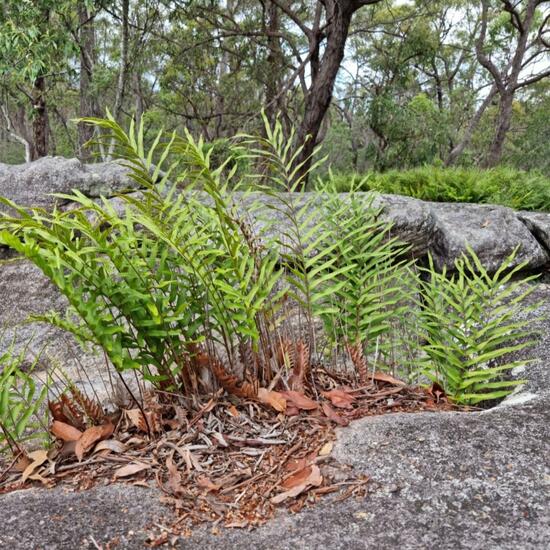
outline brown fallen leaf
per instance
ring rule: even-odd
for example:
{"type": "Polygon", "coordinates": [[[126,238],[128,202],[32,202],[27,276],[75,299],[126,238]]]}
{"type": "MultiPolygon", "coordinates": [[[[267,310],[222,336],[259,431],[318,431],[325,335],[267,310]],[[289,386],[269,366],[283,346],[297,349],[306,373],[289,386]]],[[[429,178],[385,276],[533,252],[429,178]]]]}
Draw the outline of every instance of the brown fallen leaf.
{"type": "Polygon", "coordinates": [[[297,408],[303,410],[313,410],[317,409],[319,404],[315,401],[307,397],[302,393],[296,391],[288,390],[280,392],[286,399],[289,403],[293,405],[297,408]]]}
{"type": "Polygon", "coordinates": [[[197,484],[198,486],[208,490],[209,491],[218,491],[221,487],[221,486],[213,482],[205,475],[201,475],[197,477],[197,484]]]}
{"type": "Polygon", "coordinates": [[[258,397],[259,401],[265,404],[270,406],[274,409],[279,412],[283,412],[286,410],[287,402],[284,396],[279,392],[267,390],[266,388],[258,388],[258,397]]]}
{"type": "Polygon", "coordinates": [[[332,405],[336,407],[342,408],[349,409],[353,408],[351,403],[355,402],[355,397],[352,395],[342,390],[335,389],[330,391],[321,391],[322,395],[331,401],[332,405]]]}
{"type": "Polygon", "coordinates": [[[333,421],[339,425],[344,427],[349,425],[349,420],[339,415],[327,402],[322,403],[322,408],[323,412],[329,420],[333,421]]]}
{"type": "Polygon", "coordinates": [[[114,473],[114,478],[116,479],[125,477],[129,477],[137,473],[150,468],[151,465],[138,462],[134,462],[126,465],[118,469],[114,473]]]}
{"type": "Polygon", "coordinates": [[[312,472],[312,466],[310,465],[295,471],[281,482],[281,486],[286,489],[290,489],[297,486],[305,483],[310,476],[312,472]]]}
{"type": "Polygon", "coordinates": [[[319,451],[319,456],[326,456],[330,455],[333,449],[334,444],[332,441],[328,441],[319,451]]]}
{"type": "Polygon", "coordinates": [[[290,489],[271,498],[272,504],[279,504],[290,498],[293,498],[299,495],[310,487],[314,486],[319,487],[322,483],[323,477],[318,466],[312,464],[311,470],[307,478],[302,483],[295,486],[290,489]]]}
{"type": "Polygon", "coordinates": [[[117,440],[113,439],[108,439],[99,442],[95,447],[93,452],[95,453],[106,450],[110,451],[117,454],[123,453],[127,450],[127,446],[123,443],[117,440]]]}
{"type": "Polygon", "coordinates": [[[82,431],[64,422],[58,420],[54,420],[50,429],[51,433],[57,438],[62,440],[66,442],[71,441],[75,441],[79,440],[83,433],[82,431]]]}
{"type": "Polygon", "coordinates": [[[108,438],[114,432],[114,426],[111,422],[100,426],[93,426],[87,429],[76,443],[75,448],[75,453],[79,461],[82,460],[83,456],[100,440],[108,438]]]}
{"type": "Polygon", "coordinates": [[[45,450],[38,450],[27,454],[28,458],[33,461],[25,468],[22,474],[21,481],[24,482],[29,478],[33,476],[38,468],[48,460],[48,452],[45,450]]]}
{"type": "Polygon", "coordinates": [[[372,379],[378,381],[390,383],[390,384],[398,386],[406,386],[406,383],[388,374],[381,372],[377,371],[372,375],[372,379]]]}
{"type": "MultiPolygon", "coordinates": [[[[240,414],[236,407],[234,405],[230,405],[228,409],[228,413],[234,418],[239,417],[240,414]]],[[[261,391],[265,388],[260,388],[258,392],[258,396],[260,392],[261,391]]]]}

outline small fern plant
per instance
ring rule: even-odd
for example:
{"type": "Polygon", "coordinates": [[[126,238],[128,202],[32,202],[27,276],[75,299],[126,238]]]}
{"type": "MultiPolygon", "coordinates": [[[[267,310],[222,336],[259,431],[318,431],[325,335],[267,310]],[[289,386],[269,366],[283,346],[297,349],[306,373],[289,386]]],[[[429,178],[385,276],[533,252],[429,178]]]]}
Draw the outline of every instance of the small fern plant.
{"type": "Polygon", "coordinates": [[[34,439],[47,439],[47,429],[41,422],[41,411],[47,396],[48,383],[39,388],[32,375],[39,363],[39,356],[35,357],[30,364],[23,368],[27,350],[26,346],[20,352],[15,352],[13,341],[11,342],[4,353],[0,355],[0,452],[10,448],[15,455],[21,443],[34,439]]]}
{"type": "Polygon", "coordinates": [[[529,326],[532,322],[525,314],[537,308],[536,304],[525,305],[524,300],[534,289],[529,283],[535,277],[527,277],[520,281],[513,281],[514,275],[523,268],[524,263],[512,268],[515,253],[506,259],[494,275],[490,276],[472,249],[468,247],[468,252],[455,262],[455,273],[437,272],[430,256],[428,268],[423,269],[418,305],[419,309],[419,328],[425,341],[423,348],[426,357],[420,370],[428,378],[442,386],[448,396],[457,403],[471,405],[503,398],[525,381],[508,379],[509,371],[519,365],[524,365],[525,361],[511,360],[509,355],[532,345],[535,336],[529,326]]]}
{"type": "Polygon", "coordinates": [[[329,186],[324,195],[324,217],[330,225],[330,241],[326,247],[330,251],[328,272],[334,275],[335,290],[330,298],[332,307],[322,314],[326,332],[336,346],[345,345],[362,382],[367,383],[367,363],[369,355],[384,359],[393,349],[397,334],[392,334],[396,323],[401,319],[410,306],[412,293],[417,281],[410,269],[412,262],[403,260],[407,247],[391,236],[391,223],[380,218],[381,210],[373,207],[373,195],[365,193],[358,193],[352,188],[348,194],[334,193],[329,186]]]}

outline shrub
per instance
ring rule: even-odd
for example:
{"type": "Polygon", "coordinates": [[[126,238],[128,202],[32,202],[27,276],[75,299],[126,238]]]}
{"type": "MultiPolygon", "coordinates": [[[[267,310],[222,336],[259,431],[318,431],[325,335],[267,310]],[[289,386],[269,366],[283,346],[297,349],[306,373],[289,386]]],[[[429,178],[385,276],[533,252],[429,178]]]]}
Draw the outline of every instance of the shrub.
{"type": "Polygon", "coordinates": [[[382,173],[368,173],[363,176],[356,174],[339,174],[333,177],[338,191],[346,193],[351,187],[366,191],[372,190],[383,193],[404,195],[428,201],[445,202],[465,202],[503,205],[522,210],[550,211],[550,180],[537,172],[525,172],[504,167],[485,170],[470,168],[444,168],[432,166],[426,166],[402,171],[393,170],[382,173]]]}

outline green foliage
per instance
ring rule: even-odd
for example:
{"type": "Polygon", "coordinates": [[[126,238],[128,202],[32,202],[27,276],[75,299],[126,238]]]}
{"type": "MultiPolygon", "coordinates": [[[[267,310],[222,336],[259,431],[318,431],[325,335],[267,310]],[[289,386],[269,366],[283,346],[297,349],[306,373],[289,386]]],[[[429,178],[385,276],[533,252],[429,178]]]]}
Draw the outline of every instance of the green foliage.
{"type": "Polygon", "coordinates": [[[320,184],[315,193],[296,193],[304,182],[297,159],[302,149],[286,138],[279,120],[272,128],[266,120],[262,137],[245,136],[236,152],[231,150],[227,159],[213,167],[213,150],[187,133],[185,137],[158,135],[146,152],[143,123],[126,132],[110,117],[83,121],[100,126],[104,145],[115,139],[117,154],[143,189],[139,195],[121,195],[116,203],[106,200],[94,201],[77,192],[64,198],[79,205],[73,210],[47,212],[38,208],[26,210],[3,198],[1,202],[14,212],[0,217],[0,241],[32,260],[67,298],[71,307],[65,318],[55,313],[37,317],[73,333],[80,340],[101,346],[118,371],[136,369],[159,388],[189,395],[203,389],[196,375],[200,357],[206,354],[217,379],[239,376],[267,386],[280,374],[274,358],[283,338],[303,339],[319,360],[346,346],[362,378],[373,355],[375,366],[399,367],[402,375],[413,363],[425,375],[443,385],[449,396],[461,403],[473,403],[506,395],[514,384],[498,378],[515,364],[496,365],[497,360],[529,344],[515,342],[529,334],[527,323],[515,320],[525,293],[510,279],[522,266],[510,270],[512,257],[491,278],[473,253],[457,262],[455,274],[437,273],[431,263],[420,281],[411,263],[403,259],[407,248],[391,236],[391,228],[374,205],[375,195],[352,190],[346,195],[337,194],[336,183],[320,184]],[[257,172],[237,177],[238,165],[257,166],[257,172]],[[245,189],[235,205],[232,189],[245,189]],[[318,319],[323,320],[324,335],[316,328],[318,319]],[[416,317],[415,301],[421,308],[416,317]]]}
{"type": "Polygon", "coordinates": [[[16,354],[12,343],[0,357],[0,452],[4,451],[14,443],[18,444],[31,439],[42,439],[47,437],[40,421],[40,411],[47,395],[47,383],[41,389],[37,388],[36,383],[32,376],[33,371],[38,366],[39,357],[35,357],[31,364],[23,368],[27,352],[26,347],[16,354]]]}
{"type": "Polygon", "coordinates": [[[410,196],[424,200],[440,202],[464,202],[497,204],[523,210],[550,211],[550,180],[537,172],[525,172],[503,167],[486,170],[459,168],[445,168],[433,166],[424,167],[401,171],[393,170],[382,173],[368,173],[363,176],[356,174],[339,174],[333,177],[334,182],[338,191],[345,192],[352,188],[369,191],[410,196]]]}
{"type": "Polygon", "coordinates": [[[392,224],[380,219],[380,210],[372,206],[372,196],[352,192],[344,197],[335,193],[327,193],[325,197],[325,215],[331,228],[329,240],[337,245],[330,249],[330,257],[335,262],[330,264],[329,271],[334,273],[336,286],[332,298],[332,309],[322,315],[327,333],[337,346],[347,342],[361,345],[365,357],[376,350],[381,356],[388,355],[396,335],[391,333],[395,321],[403,316],[407,308],[406,303],[415,284],[410,271],[410,263],[400,260],[407,248],[390,236],[392,224]]]}
{"type": "Polygon", "coordinates": [[[515,253],[509,257],[494,275],[490,276],[471,248],[468,254],[455,262],[456,273],[449,275],[445,272],[437,273],[430,256],[429,266],[423,273],[418,304],[420,308],[420,326],[426,340],[423,350],[428,357],[420,371],[433,381],[439,383],[453,400],[462,404],[475,404],[483,401],[499,399],[509,394],[522,381],[503,378],[513,367],[526,363],[524,361],[509,361],[507,356],[532,344],[533,331],[528,327],[532,321],[527,319],[525,314],[537,306],[524,307],[523,300],[532,292],[533,287],[527,284],[533,277],[514,282],[513,277],[524,265],[511,268],[515,253]]]}
{"type": "Polygon", "coordinates": [[[206,341],[210,347],[216,342],[223,346],[230,365],[235,366],[235,351],[239,344],[256,346],[260,337],[260,317],[265,317],[277,296],[271,292],[279,277],[275,247],[257,248],[255,242],[246,239],[246,222],[240,219],[229,201],[227,189],[231,173],[223,181],[224,165],[212,170],[203,142],[195,142],[189,134],[184,139],[173,136],[167,143],[161,144],[162,134],[158,135],[150,151],[146,153],[143,146],[143,127],[131,127],[128,135],[111,119],[84,121],[102,126],[104,140],[117,139],[117,155],[132,169],[132,175],[144,188],[140,200],[128,195],[121,197],[122,207],[117,211],[109,201],[94,202],[78,192],[67,198],[77,203],[79,208],[66,212],[35,209],[28,212],[5,199],[0,199],[18,215],[2,219],[1,240],[34,262],[67,298],[73,309],[67,318],[51,313],[43,319],[73,333],[82,340],[101,346],[118,370],[139,369],[153,382],[163,387],[188,391],[188,357],[191,346],[206,341]],[[208,204],[197,197],[180,193],[168,181],[171,176],[202,189],[209,199],[208,204]],[[176,164],[166,165],[169,154],[175,154],[184,171],[176,175],[176,164]],[[159,149],[156,167],[151,164],[159,149]]]}

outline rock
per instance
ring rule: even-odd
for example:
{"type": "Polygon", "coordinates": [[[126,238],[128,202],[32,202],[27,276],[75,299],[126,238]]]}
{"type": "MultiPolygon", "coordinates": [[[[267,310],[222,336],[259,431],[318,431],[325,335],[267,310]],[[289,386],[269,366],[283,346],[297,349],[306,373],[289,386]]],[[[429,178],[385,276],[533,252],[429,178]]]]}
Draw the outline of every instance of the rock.
{"type": "Polygon", "coordinates": [[[518,249],[512,267],[526,262],[526,269],[536,269],[549,262],[549,255],[511,209],[499,206],[466,204],[429,203],[435,220],[434,232],[431,249],[436,266],[440,269],[444,267],[452,268],[456,259],[466,252],[466,245],[469,244],[489,272],[495,272],[506,258],[518,249]]]}
{"type": "Polygon", "coordinates": [[[546,213],[532,212],[522,212],[517,212],[517,216],[526,226],[531,233],[546,250],[550,252],[550,214],[546,213]]]}
{"type": "Polygon", "coordinates": [[[106,367],[103,355],[91,349],[86,353],[69,334],[47,323],[27,322],[30,315],[40,315],[52,310],[64,313],[67,308],[67,301],[37,267],[25,259],[19,258],[0,262],[0,356],[11,347],[14,355],[24,354],[23,366],[32,364],[35,358],[39,357],[39,369],[43,374],[48,367],[61,366],[67,374],[85,390],[90,390],[93,385],[104,397],[108,392],[104,384],[108,378],[105,371],[106,367]]]}
{"type": "Polygon", "coordinates": [[[128,175],[128,170],[115,162],[110,162],[84,165],[77,159],[68,159],[61,157],[45,157],[36,161],[19,165],[0,164],[0,196],[10,199],[21,206],[51,208],[55,205],[62,204],[66,201],[53,197],[53,193],[69,193],[74,189],[81,191],[85,195],[90,197],[109,196],[135,188],[137,184],[128,175]]]}
{"type": "Polygon", "coordinates": [[[412,198],[394,195],[382,195],[374,201],[374,206],[378,206],[382,208],[382,214],[385,219],[392,223],[391,235],[396,237],[411,246],[411,255],[415,257],[420,257],[425,256],[430,248],[433,237],[435,223],[435,219],[429,204],[420,200],[412,198]]]}

